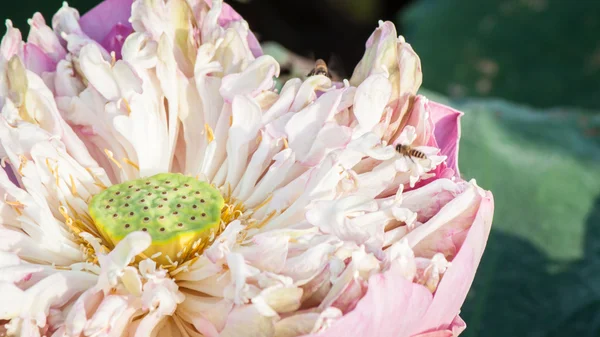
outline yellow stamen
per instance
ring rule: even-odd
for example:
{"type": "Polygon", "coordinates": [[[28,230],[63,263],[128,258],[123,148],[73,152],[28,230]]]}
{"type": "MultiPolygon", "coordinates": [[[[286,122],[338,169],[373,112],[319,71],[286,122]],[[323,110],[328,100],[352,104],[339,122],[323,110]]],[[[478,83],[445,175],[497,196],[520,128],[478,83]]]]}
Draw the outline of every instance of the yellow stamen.
{"type": "Polygon", "coordinates": [[[265,218],[260,221],[250,221],[246,229],[256,229],[260,228],[264,226],[274,218],[278,213],[278,211],[273,210],[275,211],[270,212],[265,218]]]}
{"type": "Polygon", "coordinates": [[[125,158],[122,159],[124,162],[132,166],[139,171],[140,170],[139,165],[138,165],[129,159],[125,157],[125,158]]]}
{"type": "Polygon", "coordinates": [[[128,114],[128,116],[130,116],[132,111],[131,107],[127,99],[123,98],[122,100],[123,104],[125,107],[128,114]]]}
{"type": "MultiPolygon", "coordinates": [[[[18,201],[9,201],[5,200],[6,205],[7,204],[20,216],[23,214],[21,210],[25,205],[18,201]]],[[[6,200],[6,195],[5,198],[6,200]]]]}
{"type": "Polygon", "coordinates": [[[115,159],[112,152],[107,149],[104,149],[104,151],[108,158],[120,169],[122,169],[122,165],[115,159]]]}
{"type": "Polygon", "coordinates": [[[73,196],[75,196],[77,195],[77,191],[75,182],[73,176],[70,174],[69,174],[71,186],[71,192],[73,196]]]}
{"type": "Polygon", "coordinates": [[[207,136],[208,143],[212,142],[214,139],[214,133],[211,127],[207,124],[205,124],[205,129],[207,136]]]}
{"type": "Polygon", "coordinates": [[[24,176],[22,170],[27,162],[28,162],[28,159],[23,155],[19,155],[20,164],[19,165],[18,172],[23,178],[24,176]]]}
{"type": "Polygon", "coordinates": [[[284,149],[290,148],[289,147],[289,146],[287,138],[283,137],[285,138],[282,138],[284,143],[284,149]]]}
{"type": "Polygon", "coordinates": [[[5,201],[6,204],[17,207],[21,207],[25,205],[18,201],[5,201]]]}
{"type": "Polygon", "coordinates": [[[232,114],[229,118],[229,125],[232,126],[233,122],[233,116],[232,114]]]}
{"type": "Polygon", "coordinates": [[[92,177],[95,181],[94,184],[103,190],[107,189],[107,186],[103,184],[100,180],[93,172],[91,168],[86,168],[86,170],[92,177]]]}
{"type": "Polygon", "coordinates": [[[262,135],[262,133],[259,133],[257,138],[256,139],[256,144],[260,144],[263,138],[262,135]]]}
{"type": "Polygon", "coordinates": [[[254,211],[255,211],[263,207],[269,203],[272,200],[273,196],[271,193],[269,196],[258,205],[255,208],[254,206],[254,211]]]}
{"type": "Polygon", "coordinates": [[[74,221],[73,220],[68,213],[67,209],[63,206],[59,206],[58,211],[59,209],[60,214],[65,218],[65,223],[73,233],[77,236],[82,232],[78,227],[74,225],[74,221]]]}
{"type": "Polygon", "coordinates": [[[59,187],[60,179],[58,172],[58,163],[55,168],[54,166],[54,169],[51,169],[51,172],[55,179],[55,183],[57,187],[59,187]]]}

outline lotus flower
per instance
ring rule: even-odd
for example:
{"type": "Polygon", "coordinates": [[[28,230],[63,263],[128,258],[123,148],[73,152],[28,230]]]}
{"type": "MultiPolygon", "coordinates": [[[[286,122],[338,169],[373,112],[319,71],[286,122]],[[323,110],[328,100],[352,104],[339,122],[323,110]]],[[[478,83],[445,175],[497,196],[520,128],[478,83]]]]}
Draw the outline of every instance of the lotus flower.
{"type": "Polygon", "coordinates": [[[20,336],[321,336],[325,337],[352,336],[457,336],[466,326],[458,315],[474,276],[490,230],[493,208],[492,195],[459,175],[457,164],[460,112],[415,95],[422,81],[419,58],[389,22],[381,22],[367,43],[365,55],[350,79],[338,84],[321,75],[287,81],[279,92],[272,89],[280,67],[272,57],[264,55],[245,21],[222,1],[184,0],[107,0],[81,18],[76,10],[65,5],[53,17],[50,28],[39,13],[33,17],[27,43],[9,21],[0,49],[0,135],[3,165],[15,178],[0,169],[0,316],[5,334],[20,336]],[[396,144],[409,145],[426,155],[422,159],[404,156],[395,151],[396,144]]]}

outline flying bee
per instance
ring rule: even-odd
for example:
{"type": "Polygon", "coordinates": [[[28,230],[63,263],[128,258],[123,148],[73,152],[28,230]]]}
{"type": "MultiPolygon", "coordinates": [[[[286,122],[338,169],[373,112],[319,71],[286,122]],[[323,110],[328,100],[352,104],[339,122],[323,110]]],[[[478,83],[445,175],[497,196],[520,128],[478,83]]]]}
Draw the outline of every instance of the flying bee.
{"type": "Polygon", "coordinates": [[[318,59],[315,63],[315,66],[307,76],[323,75],[331,79],[333,77],[332,76],[327,66],[326,62],[322,59],[318,59]]]}
{"type": "Polygon", "coordinates": [[[412,161],[414,162],[415,161],[411,158],[427,159],[427,157],[424,153],[420,151],[415,149],[408,145],[397,144],[395,148],[396,151],[400,154],[407,157],[412,161]]]}

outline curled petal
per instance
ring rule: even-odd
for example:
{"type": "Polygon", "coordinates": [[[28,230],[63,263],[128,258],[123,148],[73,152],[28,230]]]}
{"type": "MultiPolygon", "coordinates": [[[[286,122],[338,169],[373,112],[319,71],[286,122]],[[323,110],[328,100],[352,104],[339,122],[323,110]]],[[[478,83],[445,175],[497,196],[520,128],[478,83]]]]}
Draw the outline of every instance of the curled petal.
{"type": "Polygon", "coordinates": [[[434,134],[437,145],[440,148],[441,154],[447,157],[446,165],[454,171],[456,176],[460,176],[458,165],[458,155],[460,135],[460,118],[463,114],[463,113],[436,102],[430,102],[429,105],[431,119],[434,124],[434,134]]]}
{"type": "Polygon", "coordinates": [[[272,89],[274,85],[273,76],[278,77],[280,69],[278,64],[272,56],[261,56],[249,65],[243,72],[226,76],[223,80],[220,90],[220,92],[226,102],[231,102],[236,95],[249,95],[254,96],[264,90],[272,89]]]}
{"type": "Polygon", "coordinates": [[[424,318],[419,324],[419,331],[427,331],[435,327],[446,327],[452,323],[459,312],[461,306],[464,301],[472,283],[489,235],[494,211],[494,200],[491,193],[481,191],[484,195],[481,200],[478,210],[471,227],[458,253],[452,261],[452,265],[444,275],[436,291],[433,301],[424,318]]]}

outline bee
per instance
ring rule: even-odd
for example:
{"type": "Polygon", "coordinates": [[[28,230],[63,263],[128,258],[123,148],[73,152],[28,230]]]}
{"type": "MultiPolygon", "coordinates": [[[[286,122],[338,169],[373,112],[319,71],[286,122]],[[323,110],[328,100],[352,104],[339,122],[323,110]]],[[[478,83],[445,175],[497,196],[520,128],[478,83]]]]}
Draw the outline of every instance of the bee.
{"type": "Polygon", "coordinates": [[[414,158],[423,159],[427,159],[427,157],[424,153],[420,151],[415,149],[408,145],[397,144],[395,148],[396,151],[400,154],[404,156],[409,157],[414,163],[413,156],[414,158]]]}
{"type": "Polygon", "coordinates": [[[311,72],[307,75],[308,77],[318,75],[323,75],[331,79],[333,77],[332,76],[327,66],[326,62],[322,59],[318,59],[315,63],[315,66],[311,72]]]}

